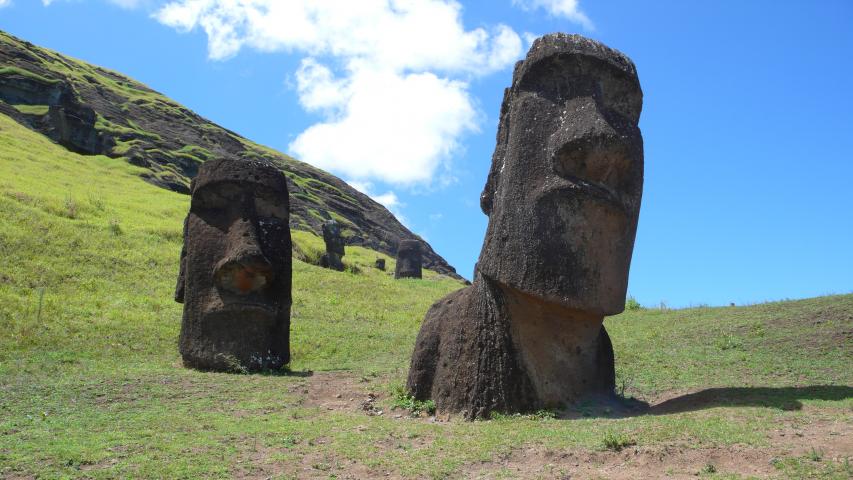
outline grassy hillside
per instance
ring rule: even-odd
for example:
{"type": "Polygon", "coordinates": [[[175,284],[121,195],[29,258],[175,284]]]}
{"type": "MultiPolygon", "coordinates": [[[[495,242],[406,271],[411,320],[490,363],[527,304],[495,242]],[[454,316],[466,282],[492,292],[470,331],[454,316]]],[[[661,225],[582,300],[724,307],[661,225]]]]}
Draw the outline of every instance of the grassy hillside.
{"type": "Polygon", "coordinates": [[[142,167],[131,171],[150,183],[172,190],[187,193],[190,180],[203,162],[214,158],[263,159],[278,165],[287,175],[291,201],[291,228],[320,234],[322,223],[331,217],[339,222],[347,244],[363,246],[394,255],[401,239],[415,239],[421,242],[425,264],[434,270],[458,278],[453,268],[424,241],[405,227],[384,207],[335,176],[269,148],[259,145],[200,116],[175,101],[124,75],[32,44],[0,31],[0,107],[0,114],[6,114],[74,151],[105,155],[142,167]],[[54,114],[49,114],[53,107],[59,107],[54,114]]]}
{"type": "MultiPolygon", "coordinates": [[[[652,405],[638,410],[581,405],[569,411],[500,418],[488,422],[436,421],[393,408],[406,400],[397,396],[421,318],[431,303],[461,284],[430,271],[423,280],[396,281],[371,267],[378,253],[350,246],[345,259],[357,273],[328,271],[298,260],[294,261],[293,364],[288,375],[240,375],[197,372],[181,368],[176,347],[182,307],[171,300],[188,197],[141,182],[138,169],[119,159],[73,154],[0,114],[0,478],[363,478],[369,476],[418,477],[557,478],[580,470],[580,477],[608,476],[627,465],[653,476],[735,478],[750,473],[758,476],[850,478],[853,440],[853,294],[744,307],[633,311],[607,320],[616,352],[619,389],[652,405]]],[[[293,233],[300,257],[315,257],[323,242],[310,232],[293,233]]]]}

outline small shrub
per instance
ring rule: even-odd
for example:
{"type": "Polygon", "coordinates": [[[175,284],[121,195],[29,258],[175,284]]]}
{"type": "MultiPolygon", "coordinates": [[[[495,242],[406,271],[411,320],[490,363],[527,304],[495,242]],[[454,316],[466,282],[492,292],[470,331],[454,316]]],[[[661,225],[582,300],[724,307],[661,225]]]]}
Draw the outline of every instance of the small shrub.
{"type": "Polygon", "coordinates": [[[345,265],[345,271],[351,274],[356,275],[361,274],[361,270],[356,264],[352,264],[348,263],[346,264],[345,265]]]}
{"type": "Polygon", "coordinates": [[[709,463],[708,462],[700,471],[700,473],[707,474],[711,474],[716,473],[717,469],[716,468],[713,464],[709,463]]]}
{"type": "Polygon", "coordinates": [[[635,311],[640,310],[644,307],[632,296],[628,296],[625,303],[625,311],[635,311]]]}
{"type": "Polygon", "coordinates": [[[114,218],[109,221],[109,229],[112,234],[116,236],[118,236],[122,234],[123,233],[119,220],[114,218]]]}
{"type": "Polygon", "coordinates": [[[88,197],[90,205],[95,209],[99,211],[104,211],[106,207],[105,202],[99,197],[90,193],[88,197]]]}
{"type": "Polygon", "coordinates": [[[625,448],[637,444],[632,440],[623,434],[619,434],[612,432],[606,432],[602,441],[604,449],[618,452],[625,448]]]}
{"type": "Polygon", "coordinates": [[[823,453],[820,449],[816,450],[813,446],[808,454],[807,453],[807,458],[811,460],[816,462],[820,462],[823,457],[823,453]]]}
{"type": "Polygon", "coordinates": [[[392,387],[393,399],[392,407],[408,410],[412,416],[418,416],[422,413],[433,415],[436,409],[434,401],[430,400],[421,401],[416,399],[408,393],[403,385],[396,385],[392,387]]]}
{"type": "Polygon", "coordinates": [[[742,348],[743,346],[742,342],[738,339],[731,335],[727,335],[717,339],[715,343],[718,349],[725,351],[726,350],[733,350],[742,348]]]}
{"type": "Polygon", "coordinates": [[[617,384],[615,388],[615,392],[619,397],[626,398],[626,391],[633,385],[632,377],[619,373],[617,380],[617,384]]]}
{"type": "Polygon", "coordinates": [[[78,207],[77,203],[74,198],[69,195],[65,197],[64,205],[65,211],[65,216],[71,219],[77,218],[78,212],[78,207]]]}
{"type": "Polygon", "coordinates": [[[529,415],[533,419],[537,420],[556,419],[557,415],[556,411],[552,410],[545,409],[541,409],[529,415]]]}

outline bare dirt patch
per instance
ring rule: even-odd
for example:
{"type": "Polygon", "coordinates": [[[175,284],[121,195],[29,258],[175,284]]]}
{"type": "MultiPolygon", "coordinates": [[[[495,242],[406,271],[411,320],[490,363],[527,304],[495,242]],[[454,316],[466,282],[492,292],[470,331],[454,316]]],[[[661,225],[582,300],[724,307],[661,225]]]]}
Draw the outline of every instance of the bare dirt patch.
{"type": "MultiPolygon", "coordinates": [[[[671,444],[628,446],[620,451],[576,448],[561,450],[538,445],[522,446],[505,455],[493,457],[490,461],[467,464],[454,474],[453,478],[549,478],[572,479],[600,478],[619,479],[655,478],[692,479],[710,472],[762,478],[775,477],[780,473],[774,463],[781,459],[793,457],[805,458],[813,451],[819,452],[824,461],[843,462],[845,458],[853,458],[853,423],[848,412],[799,404],[797,400],[809,398],[842,399],[853,395],[850,387],[787,387],[779,388],[742,388],[662,392],[645,410],[621,412],[630,415],[666,415],[723,406],[767,406],[800,411],[806,415],[778,420],[767,435],[768,446],[758,447],[739,445],[698,448],[688,444],[671,444]],[[782,397],[777,403],[767,404],[767,398],[782,397]]],[[[234,477],[243,479],[291,476],[298,478],[329,478],[331,474],[339,478],[403,478],[399,473],[369,466],[361,460],[353,460],[329,451],[307,451],[302,448],[271,448],[257,446],[246,449],[234,471],[234,477]]],[[[346,372],[317,372],[291,385],[289,391],[302,397],[302,405],[322,410],[371,415],[381,414],[392,417],[407,417],[406,413],[396,410],[387,411],[386,378],[366,378],[346,372]]],[[[380,455],[399,447],[399,439],[389,438],[374,444],[380,455]]],[[[418,437],[412,447],[421,448],[432,440],[418,437]]],[[[436,420],[423,418],[405,421],[432,422],[436,420]]]]}
{"type": "Polygon", "coordinates": [[[334,411],[363,411],[369,414],[387,414],[380,406],[381,402],[389,395],[378,383],[384,383],[369,380],[363,377],[344,372],[318,372],[306,378],[302,386],[302,392],[305,396],[304,406],[315,406],[325,410],[334,411]]]}

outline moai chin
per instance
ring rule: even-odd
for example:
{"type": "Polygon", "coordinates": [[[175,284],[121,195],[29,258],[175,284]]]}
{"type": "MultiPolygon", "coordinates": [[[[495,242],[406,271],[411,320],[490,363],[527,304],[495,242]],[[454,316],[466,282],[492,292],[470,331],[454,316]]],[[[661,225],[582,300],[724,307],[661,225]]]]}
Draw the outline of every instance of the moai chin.
{"type": "Polygon", "coordinates": [[[420,241],[409,239],[407,240],[401,240],[398,246],[395,271],[395,279],[408,278],[422,278],[422,267],[421,248],[420,241]]]}
{"type": "Polygon", "coordinates": [[[185,365],[193,368],[224,371],[277,369],[290,362],[289,337],[291,294],[291,239],[289,227],[289,202],[285,176],[272,165],[260,162],[233,160],[213,160],[203,164],[191,184],[191,205],[184,224],[184,239],[175,299],[184,305],[179,347],[185,365]]]}
{"type": "Polygon", "coordinates": [[[344,240],[341,234],[340,227],[337,221],[333,220],[327,220],[322,226],[323,237],[326,249],[326,252],[321,259],[321,266],[338,271],[343,271],[344,269],[342,258],[345,254],[344,240]]]}
{"type": "Polygon", "coordinates": [[[488,417],[492,411],[516,412],[564,406],[592,394],[612,394],[615,382],[613,349],[603,325],[604,316],[622,312],[642,193],[643,147],[638,123],[642,104],[642,93],[634,65],[624,54],[579,35],[549,34],[535,41],[525,59],[516,65],[511,86],[505,91],[493,161],[480,203],[490,219],[472,285],[440,300],[428,311],[416,342],[406,388],[418,399],[433,399],[440,413],[461,413],[468,418],[488,417]]]}

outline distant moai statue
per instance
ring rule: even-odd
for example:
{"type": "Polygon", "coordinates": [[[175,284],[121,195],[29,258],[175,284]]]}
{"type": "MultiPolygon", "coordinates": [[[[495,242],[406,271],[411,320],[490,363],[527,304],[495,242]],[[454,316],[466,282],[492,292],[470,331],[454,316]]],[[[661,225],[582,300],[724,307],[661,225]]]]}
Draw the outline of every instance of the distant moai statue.
{"type": "Polygon", "coordinates": [[[524,60],[516,65],[511,87],[505,91],[491,168],[481,198],[481,208],[490,219],[472,285],[451,294],[434,304],[426,315],[417,339],[407,382],[407,390],[418,400],[434,399],[438,412],[463,414],[467,418],[488,418],[492,411],[517,412],[560,407],[590,395],[612,395],[615,387],[614,355],[609,337],[603,326],[604,317],[624,310],[629,269],[638,219],[643,183],[643,144],[638,124],[643,97],[634,64],[625,55],[600,43],[577,35],[550,34],[536,40],[524,60]]]}
{"type": "Polygon", "coordinates": [[[380,270],[385,272],[386,266],[386,262],[384,258],[377,258],[375,261],[375,267],[380,270]]]}
{"type": "Polygon", "coordinates": [[[395,279],[408,278],[422,278],[422,269],[421,248],[420,241],[409,239],[407,240],[401,240],[398,247],[395,272],[395,279]]]}
{"type": "Polygon", "coordinates": [[[174,300],[184,304],[179,346],[184,365],[195,368],[225,371],[277,369],[288,363],[290,358],[289,339],[292,265],[288,191],[284,174],[272,165],[264,162],[225,159],[204,162],[191,184],[191,205],[184,223],[184,240],[174,300]]]}
{"type": "Polygon", "coordinates": [[[321,266],[342,272],[345,268],[341,258],[345,255],[345,246],[338,222],[334,220],[327,220],[322,226],[322,231],[326,249],[326,252],[321,259],[321,266]]]}

